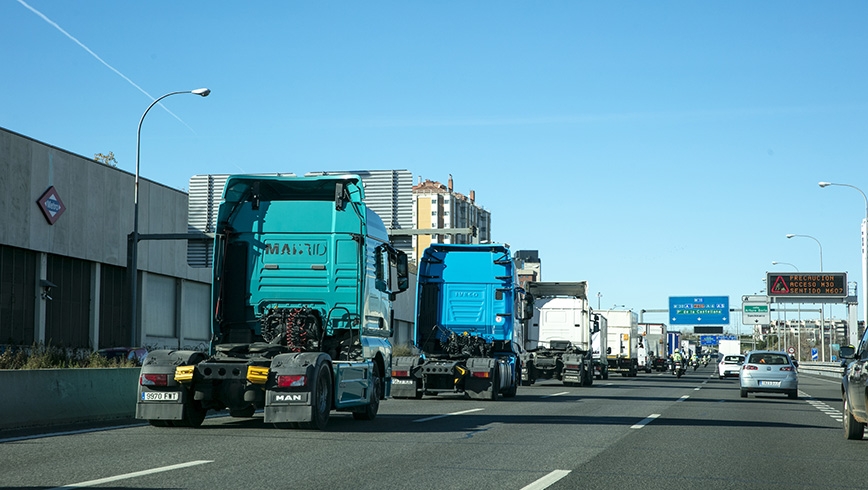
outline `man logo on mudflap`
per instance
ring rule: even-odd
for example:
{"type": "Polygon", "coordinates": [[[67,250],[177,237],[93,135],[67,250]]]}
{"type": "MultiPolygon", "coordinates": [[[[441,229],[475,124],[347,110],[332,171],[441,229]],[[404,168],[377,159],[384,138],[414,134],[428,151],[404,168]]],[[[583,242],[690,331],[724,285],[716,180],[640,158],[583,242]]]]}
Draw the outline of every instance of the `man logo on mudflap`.
{"type": "Polygon", "coordinates": [[[276,394],[275,397],[275,402],[294,402],[292,401],[300,402],[304,401],[303,394],[276,394]]]}

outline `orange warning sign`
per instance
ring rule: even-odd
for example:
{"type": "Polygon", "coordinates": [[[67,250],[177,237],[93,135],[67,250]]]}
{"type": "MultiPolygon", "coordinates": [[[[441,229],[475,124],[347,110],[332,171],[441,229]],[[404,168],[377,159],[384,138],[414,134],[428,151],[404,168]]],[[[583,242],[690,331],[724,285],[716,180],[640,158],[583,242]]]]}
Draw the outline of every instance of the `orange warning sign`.
{"type": "Polygon", "coordinates": [[[847,296],[847,286],[846,273],[833,273],[822,272],[818,273],[799,273],[791,274],[767,273],[767,280],[769,297],[794,297],[815,298],[819,297],[832,298],[843,298],[847,296]]]}

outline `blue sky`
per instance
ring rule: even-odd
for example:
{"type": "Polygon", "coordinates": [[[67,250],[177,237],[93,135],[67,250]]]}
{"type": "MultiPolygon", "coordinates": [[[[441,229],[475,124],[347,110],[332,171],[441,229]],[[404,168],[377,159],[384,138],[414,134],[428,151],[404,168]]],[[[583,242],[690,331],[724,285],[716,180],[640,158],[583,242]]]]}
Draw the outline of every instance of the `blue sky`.
{"type": "MultiPolygon", "coordinates": [[[[174,95],[149,112],[142,130],[141,175],[183,189],[193,174],[364,169],[408,169],[417,178],[446,181],[452,173],[456,192],[476,192],[477,203],[492,212],[494,240],[541,253],[544,281],[586,280],[602,308],[667,309],[669,296],[729,296],[732,307],[740,307],[741,296],[763,290],[766,271],[792,271],[785,261],[804,271],[819,271],[819,247],[812,239],[784,237],[789,233],[811,235],[822,243],[824,271],[844,272],[861,287],[860,226],[866,203],[856,190],[841,187],[819,188],[818,181],[844,182],[868,191],[868,90],[868,2],[745,1],[345,2],[150,2],[9,0],[0,3],[0,59],[5,68],[0,79],[0,126],[84,156],[114,152],[120,169],[135,171],[136,125],[152,99],[169,92],[209,87],[211,96],[174,95]]],[[[666,322],[665,314],[646,314],[645,321],[666,322]]],[[[845,317],[844,307],[834,306],[831,315],[845,317]]]]}

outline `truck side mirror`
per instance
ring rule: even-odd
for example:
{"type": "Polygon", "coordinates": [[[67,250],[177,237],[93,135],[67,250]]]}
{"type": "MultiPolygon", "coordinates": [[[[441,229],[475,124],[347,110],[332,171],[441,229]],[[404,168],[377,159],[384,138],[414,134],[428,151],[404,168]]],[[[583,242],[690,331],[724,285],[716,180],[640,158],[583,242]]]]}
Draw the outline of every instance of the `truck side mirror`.
{"type": "Polygon", "coordinates": [[[398,291],[406,291],[409,287],[409,274],[408,259],[406,253],[398,250],[396,261],[397,279],[398,291]]]}
{"type": "Polygon", "coordinates": [[[521,320],[530,320],[533,316],[533,311],[534,299],[533,295],[529,293],[525,293],[524,299],[521,303],[521,310],[520,312],[521,320]]]}

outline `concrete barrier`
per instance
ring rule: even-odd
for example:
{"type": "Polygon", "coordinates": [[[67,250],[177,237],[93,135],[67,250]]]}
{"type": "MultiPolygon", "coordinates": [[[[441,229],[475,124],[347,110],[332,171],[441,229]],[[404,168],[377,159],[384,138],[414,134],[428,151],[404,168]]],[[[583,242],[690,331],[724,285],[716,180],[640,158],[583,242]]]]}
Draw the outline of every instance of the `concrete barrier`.
{"type": "Polygon", "coordinates": [[[137,392],[137,379],[141,368],[127,368],[50,369],[30,370],[0,370],[0,429],[6,429],[67,424],[134,417],[137,392]]]}

